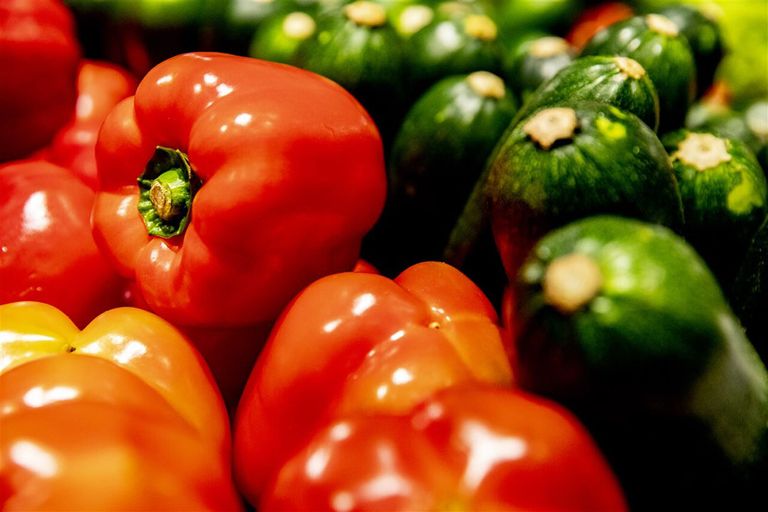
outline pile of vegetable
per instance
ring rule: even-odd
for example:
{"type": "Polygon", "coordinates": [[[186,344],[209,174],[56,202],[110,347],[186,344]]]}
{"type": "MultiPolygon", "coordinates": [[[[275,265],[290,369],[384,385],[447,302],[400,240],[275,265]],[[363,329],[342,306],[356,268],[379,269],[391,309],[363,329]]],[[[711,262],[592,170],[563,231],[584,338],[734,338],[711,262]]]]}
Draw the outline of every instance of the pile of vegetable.
{"type": "Polygon", "coordinates": [[[0,169],[0,498],[3,510],[540,510],[573,511],[763,509],[768,503],[768,64],[768,15],[760,1],[745,0],[740,8],[649,0],[622,3],[578,0],[7,0],[0,5],[0,169]],[[738,19],[762,22],[740,33],[738,19]]]}

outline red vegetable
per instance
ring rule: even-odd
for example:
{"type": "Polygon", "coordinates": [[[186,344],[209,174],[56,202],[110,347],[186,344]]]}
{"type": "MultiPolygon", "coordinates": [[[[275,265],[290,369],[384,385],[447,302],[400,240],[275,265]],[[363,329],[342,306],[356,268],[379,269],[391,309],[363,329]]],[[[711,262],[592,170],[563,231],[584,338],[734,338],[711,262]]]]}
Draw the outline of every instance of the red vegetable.
{"type": "Polygon", "coordinates": [[[334,83],[306,71],[247,58],[219,54],[203,53],[179,55],[153,68],[140,83],[135,96],[119,104],[105,120],[97,145],[100,189],[92,216],[97,242],[124,276],[136,281],[138,291],[151,309],[180,325],[215,326],[240,326],[272,321],[292,296],[313,280],[330,273],[351,269],[357,260],[361,238],[377,219],[386,193],[381,141],[373,122],[357,101],[334,83]]]}
{"type": "Polygon", "coordinates": [[[619,2],[604,3],[585,9],[573,25],[566,38],[576,49],[580,49],[598,32],[604,28],[619,21],[627,19],[633,16],[634,12],[630,6],[619,2]]]}
{"type": "Polygon", "coordinates": [[[251,375],[240,403],[235,424],[235,468],[242,492],[255,504],[268,479],[284,460],[303,446],[318,428],[335,416],[360,412],[404,413],[436,390],[463,383],[479,381],[507,385],[512,379],[493,308],[481,291],[456,269],[443,263],[427,262],[410,267],[393,281],[380,275],[360,273],[344,273],[326,277],[313,283],[297,296],[279,319],[251,375]]]}
{"type": "Polygon", "coordinates": [[[77,68],[80,54],[72,16],[60,0],[3,0],[0,4],[0,69],[3,75],[0,84],[0,162],[21,158],[30,154],[48,144],[58,129],[64,125],[74,112],[77,68]]]}
{"type": "Polygon", "coordinates": [[[136,86],[134,79],[124,70],[109,63],[96,61],[83,61],[79,69],[77,81],[78,97],[74,116],[55,136],[46,156],[51,161],[69,169],[93,189],[97,188],[97,176],[95,154],[95,146],[101,125],[107,115],[118,102],[134,93],[136,86]]]}
{"type": "Polygon", "coordinates": [[[122,281],[96,247],[91,231],[90,214],[95,194],[68,170],[45,161],[27,161],[0,167],[0,284],[0,303],[30,300],[45,302],[60,308],[78,325],[82,327],[100,313],[121,303],[122,281]]]}
{"type": "Polygon", "coordinates": [[[0,499],[4,510],[240,510],[240,505],[230,475],[230,439],[227,416],[207,368],[186,339],[169,324],[151,313],[131,308],[114,309],[102,314],[80,332],[61,311],[42,303],[22,302],[0,305],[0,337],[4,353],[0,361],[0,499]]]}
{"type": "Polygon", "coordinates": [[[532,511],[621,511],[627,508],[617,481],[588,434],[573,416],[553,403],[518,392],[497,388],[454,388],[442,391],[419,406],[408,416],[360,416],[341,419],[320,430],[304,449],[285,464],[269,487],[259,507],[260,511],[283,510],[407,510],[430,511],[455,510],[532,511]]]}

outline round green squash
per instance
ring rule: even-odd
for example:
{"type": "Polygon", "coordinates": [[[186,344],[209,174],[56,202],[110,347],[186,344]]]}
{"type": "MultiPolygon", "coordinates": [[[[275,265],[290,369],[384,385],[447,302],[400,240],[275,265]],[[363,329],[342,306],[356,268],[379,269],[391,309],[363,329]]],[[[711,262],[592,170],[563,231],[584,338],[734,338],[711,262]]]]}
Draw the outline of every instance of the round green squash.
{"type": "Polygon", "coordinates": [[[383,6],[371,1],[359,0],[317,16],[317,29],[314,35],[301,43],[297,52],[297,62],[299,66],[324,76],[338,83],[354,95],[369,112],[378,126],[386,142],[391,138],[405,110],[404,90],[406,83],[402,42],[390,23],[383,6]]]}
{"type": "Polygon", "coordinates": [[[389,161],[390,185],[387,204],[379,226],[382,236],[389,241],[381,248],[384,253],[377,261],[381,270],[398,272],[410,265],[419,261],[440,259],[449,234],[486,162],[494,147],[514,116],[517,106],[515,99],[499,77],[488,72],[481,71],[445,78],[430,88],[410,109],[395,139],[389,161]],[[397,252],[385,248],[394,246],[398,247],[397,252]]]}
{"type": "Polygon", "coordinates": [[[668,134],[662,140],[669,154],[677,180],[683,205],[685,220],[684,236],[701,255],[723,286],[729,286],[736,274],[746,251],[757,229],[768,214],[768,189],[765,176],[754,156],[747,146],[740,141],[717,137],[710,133],[682,130],[668,134]]]}
{"type": "Polygon", "coordinates": [[[620,109],[634,114],[654,130],[658,128],[659,112],[659,105],[657,93],[653,84],[642,66],[632,59],[626,57],[610,56],[587,56],[575,60],[542,85],[531,95],[518,113],[520,119],[542,108],[555,105],[581,101],[594,101],[612,105],[620,109]]]}
{"type": "Polygon", "coordinates": [[[677,25],[667,18],[657,14],[651,14],[644,16],[637,16],[614,24],[597,33],[584,47],[581,55],[619,55],[629,57],[640,63],[646,70],[656,88],[660,104],[660,129],[662,133],[682,127],[684,122],[686,113],[694,98],[696,89],[696,71],[694,58],[687,40],[681,33],[677,25]]]}
{"type": "Polygon", "coordinates": [[[478,71],[499,72],[501,64],[501,46],[498,39],[498,26],[488,15],[469,11],[461,11],[457,15],[437,16],[428,24],[412,35],[405,43],[409,85],[414,95],[419,96],[434,83],[447,76],[478,71]]]}
{"type": "Polygon", "coordinates": [[[522,388],[554,398],[572,409],[588,427],[618,475],[633,510],[665,508],[671,510],[745,510],[765,500],[765,478],[768,474],[768,373],[738,323],[709,270],[688,243],[664,227],[621,217],[603,216],[584,219],[550,233],[536,245],[517,277],[517,333],[514,343],[516,379],[522,388]]]}
{"type": "Polygon", "coordinates": [[[543,109],[521,120],[499,143],[491,160],[484,192],[489,201],[494,236],[508,274],[513,277],[531,246],[545,232],[579,218],[597,214],[610,213],[633,217],[670,226],[678,230],[682,225],[682,208],[676,182],[665,150],[654,132],[636,116],[606,104],[587,102],[543,109]]]}
{"type": "Polygon", "coordinates": [[[251,57],[294,65],[297,61],[297,53],[301,43],[314,35],[317,29],[317,24],[314,17],[309,13],[301,11],[292,11],[285,13],[280,13],[266,19],[255,32],[248,52],[251,57]]]}
{"type": "Polygon", "coordinates": [[[553,77],[561,70],[569,65],[574,60],[574,50],[563,38],[552,36],[537,36],[529,38],[521,37],[507,53],[504,62],[504,76],[521,102],[525,103],[530,95],[541,85],[553,77]]]}
{"type": "Polygon", "coordinates": [[[674,22],[688,41],[693,55],[696,67],[697,95],[703,96],[713,83],[716,71],[724,55],[724,49],[722,37],[719,25],[716,21],[694,6],[678,4],[663,8],[659,13],[674,22]]]}

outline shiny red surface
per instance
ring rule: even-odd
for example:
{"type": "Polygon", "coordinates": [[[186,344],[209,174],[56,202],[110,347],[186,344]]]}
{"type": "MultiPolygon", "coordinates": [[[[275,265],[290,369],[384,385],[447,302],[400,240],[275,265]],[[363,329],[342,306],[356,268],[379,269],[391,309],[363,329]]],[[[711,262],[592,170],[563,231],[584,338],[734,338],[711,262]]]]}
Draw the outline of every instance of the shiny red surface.
{"type": "Polygon", "coordinates": [[[0,303],[25,300],[46,302],[60,308],[79,326],[83,326],[101,312],[119,305],[122,285],[121,279],[98,250],[91,233],[90,216],[95,194],[68,170],[45,161],[31,161],[0,166],[0,284],[0,303]]]}
{"type": "Polygon", "coordinates": [[[134,96],[121,102],[106,119],[97,144],[100,189],[93,212],[95,239],[123,275],[135,280],[146,303],[154,311],[179,324],[205,326],[239,326],[271,321],[298,290],[325,274],[351,269],[357,260],[361,238],[377,219],[383,204],[386,182],[380,138],[372,120],[353,97],[327,79],[298,69],[251,59],[220,54],[186,54],[167,60],[145,75],[134,96]],[[183,235],[169,240],[149,236],[137,211],[138,193],[136,181],[158,145],[184,150],[203,184],[192,203],[192,220],[183,235]]]}
{"type": "Polygon", "coordinates": [[[301,447],[317,429],[336,415],[358,413],[404,413],[436,390],[463,383],[478,381],[506,385],[511,383],[512,375],[504,350],[495,312],[483,293],[459,271],[443,263],[427,262],[409,268],[394,280],[375,274],[343,273],[318,280],[296,297],[277,322],[251,376],[239,406],[235,427],[235,468],[241,490],[254,504],[269,477],[285,459],[301,447]]]}
{"type": "Polygon", "coordinates": [[[429,511],[458,510],[530,511],[535,510],[580,511],[626,511],[626,504],[616,480],[588,434],[570,414],[553,403],[512,390],[486,387],[459,387],[441,391],[420,405],[408,416],[356,416],[340,419],[320,431],[303,450],[286,463],[268,488],[261,503],[260,510],[355,510],[364,511],[409,510],[429,511]]]}
{"type": "Polygon", "coordinates": [[[76,80],[80,51],[74,29],[74,21],[70,12],[60,0],[3,0],[0,5],[0,101],[0,162],[21,158],[30,154],[48,144],[58,129],[62,127],[73,114],[76,95],[76,80]]]}

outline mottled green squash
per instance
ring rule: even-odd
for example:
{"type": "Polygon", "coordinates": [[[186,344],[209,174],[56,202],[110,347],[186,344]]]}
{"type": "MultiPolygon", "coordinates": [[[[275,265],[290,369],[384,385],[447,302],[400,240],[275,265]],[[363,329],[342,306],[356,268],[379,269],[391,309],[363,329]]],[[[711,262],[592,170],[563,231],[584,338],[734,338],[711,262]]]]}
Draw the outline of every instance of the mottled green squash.
{"type": "Polygon", "coordinates": [[[683,235],[701,255],[724,287],[729,286],[736,274],[746,251],[756,231],[768,213],[768,189],[765,176],[753,154],[742,142],[718,137],[709,133],[681,130],[664,136],[663,142],[669,154],[678,183],[686,222],[683,235]]]}
{"type": "Polygon", "coordinates": [[[501,46],[498,39],[498,26],[488,15],[469,11],[450,16],[438,16],[408,39],[405,46],[408,71],[409,89],[417,97],[433,84],[447,76],[485,70],[494,73],[498,73],[501,65],[501,46]]]}
{"type": "Polygon", "coordinates": [[[531,94],[547,81],[572,62],[574,58],[573,48],[562,38],[553,36],[540,36],[536,33],[532,38],[522,37],[507,51],[504,61],[504,76],[521,102],[525,103],[531,94]]]}
{"type": "Polygon", "coordinates": [[[533,250],[517,278],[517,334],[514,345],[516,378],[522,388],[554,398],[572,409],[588,427],[618,475],[632,510],[748,510],[765,500],[765,479],[768,475],[768,373],[738,323],[706,265],[686,242],[664,227],[618,217],[603,216],[584,219],[548,234],[533,250]]]}
{"type": "Polygon", "coordinates": [[[318,16],[316,33],[298,47],[297,62],[301,67],[327,77],[341,85],[355,96],[372,116],[386,141],[390,140],[405,110],[404,54],[401,40],[391,25],[383,7],[377,3],[359,0],[318,16]]]}
{"type": "Polygon", "coordinates": [[[697,85],[697,91],[699,95],[704,95],[713,83],[716,71],[724,55],[723,41],[719,25],[716,21],[694,6],[678,4],[663,8],[659,13],[674,22],[688,41],[692,51],[696,67],[697,85]]]}
{"type": "Polygon", "coordinates": [[[594,101],[612,105],[620,109],[634,114],[654,130],[658,128],[659,112],[659,105],[656,91],[644,68],[634,60],[626,57],[590,56],[577,59],[560,71],[552,78],[539,87],[528,99],[518,113],[520,119],[542,108],[555,105],[581,101],[594,101]]]}
{"type": "Polygon", "coordinates": [[[287,13],[281,13],[266,19],[256,31],[250,46],[249,53],[251,57],[294,65],[297,61],[296,55],[302,42],[314,35],[317,29],[315,18],[309,13],[301,11],[292,11],[287,13]]]}
{"type": "Polygon", "coordinates": [[[682,225],[682,208],[676,182],[665,150],[654,132],[634,115],[605,104],[590,102],[543,109],[520,121],[502,140],[494,152],[484,190],[489,202],[494,235],[508,275],[513,276],[530,248],[542,234],[549,230],[579,218],[602,213],[613,213],[659,223],[680,229],[682,225]]]}
{"type": "Polygon", "coordinates": [[[653,14],[643,16],[637,16],[614,24],[597,33],[585,46],[581,55],[619,55],[629,57],[640,63],[646,70],[656,88],[660,104],[660,129],[662,133],[682,127],[687,110],[693,101],[696,89],[696,70],[693,56],[687,40],[680,32],[677,25],[664,16],[653,14]]]}
{"type": "Polygon", "coordinates": [[[382,270],[398,273],[408,266],[419,261],[440,259],[450,231],[462,209],[491,152],[513,117],[517,107],[515,99],[499,77],[487,72],[481,71],[446,78],[431,87],[415,104],[407,114],[395,140],[389,161],[390,183],[387,205],[374,234],[385,240],[376,256],[377,266],[382,270]]]}

